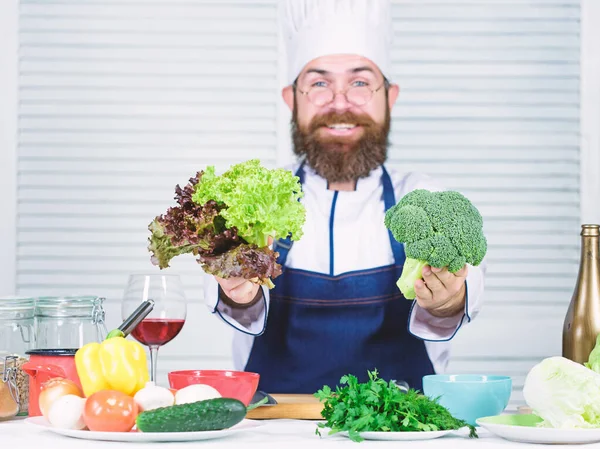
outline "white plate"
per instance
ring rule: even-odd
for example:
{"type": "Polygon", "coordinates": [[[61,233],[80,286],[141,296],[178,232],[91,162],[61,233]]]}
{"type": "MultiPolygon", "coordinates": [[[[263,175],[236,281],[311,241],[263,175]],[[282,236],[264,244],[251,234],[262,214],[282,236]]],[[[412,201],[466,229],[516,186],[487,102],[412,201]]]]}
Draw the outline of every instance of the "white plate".
{"type": "Polygon", "coordinates": [[[538,427],[535,424],[541,420],[533,415],[498,415],[496,416],[488,417],[477,419],[476,423],[490,432],[504,439],[516,442],[527,443],[560,444],[578,444],[600,442],[600,429],[562,429],[538,427]]]}
{"type": "Polygon", "coordinates": [[[52,427],[44,417],[32,417],[25,420],[27,424],[62,435],[75,438],[91,440],[132,442],[167,442],[196,441],[214,439],[225,437],[240,432],[251,430],[262,425],[262,421],[245,420],[228,429],[213,431],[183,432],[150,432],[146,433],[133,431],[129,432],[104,432],[84,430],[69,430],[52,427]]]}
{"type": "MultiPolygon", "coordinates": [[[[442,431],[416,431],[394,432],[377,431],[365,432],[359,432],[360,436],[366,440],[394,441],[428,440],[442,437],[456,431],[454,430],[444,430],[442,431]]],[[[349,438],[349,435],[347,431],[337,432],[341,435],[349,438]]]]}

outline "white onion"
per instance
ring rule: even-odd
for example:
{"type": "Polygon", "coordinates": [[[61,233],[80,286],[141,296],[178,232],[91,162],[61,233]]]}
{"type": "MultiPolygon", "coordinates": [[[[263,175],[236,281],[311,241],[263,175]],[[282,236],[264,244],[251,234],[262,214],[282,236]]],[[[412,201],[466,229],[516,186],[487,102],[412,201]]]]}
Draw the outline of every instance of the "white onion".
{"type": "Polygon", "coordinates": [[[48,420],[48,414],[50,409],[54,402],[58,400],[61,397],[67,395],[72,395],[80,397],[84,397],[80,388],[72,381],[68,379],[57,377],[44,382],[41,388],[41,391],[39,395],[39,407],[42,414],[48,420]]]}

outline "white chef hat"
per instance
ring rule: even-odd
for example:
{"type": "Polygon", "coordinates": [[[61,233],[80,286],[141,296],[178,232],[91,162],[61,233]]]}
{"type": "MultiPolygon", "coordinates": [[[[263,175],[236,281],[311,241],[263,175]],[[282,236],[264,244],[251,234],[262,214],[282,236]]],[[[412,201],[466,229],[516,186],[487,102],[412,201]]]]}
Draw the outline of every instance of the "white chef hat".
{"type": "Polygon", "coordinates": [[[390,53],[393,33],[390,0],[281,0],[281,22],[287,57],[287,84],[292,84],[307,63],[314,59],[325,55],[342,54],[356,54],[364,57],[375,63],[386,77],[390,78],[391,66],[390,53]]]}

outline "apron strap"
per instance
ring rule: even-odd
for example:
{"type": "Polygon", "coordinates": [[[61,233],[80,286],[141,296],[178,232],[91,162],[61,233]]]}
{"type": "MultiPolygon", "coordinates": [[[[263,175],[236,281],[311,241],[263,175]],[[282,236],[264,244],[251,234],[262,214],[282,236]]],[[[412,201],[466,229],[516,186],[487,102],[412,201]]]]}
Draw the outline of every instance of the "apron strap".
{"type": "MultiPolygon", "coordinates": [[[[385,212],[396,204],[394,189],[389,175],[383,164],[382,166],[383,174],[382,172],[383,193],[385,212]]],[[[396,240],[390,230],[388,228],[388,233],[391,246],[395,261],[397,265],[404,263],[405,257],[403,245],[396,240]]]]}
{"type": "MultiPolygon", "coordinates": [[[[275,240],[273,243],[273,251],[278,251],[279,255],[277,262],[283,267],[284,266],[289,252],[291,248],[293,243],[290,236],[284,239],[275,240]]],[[[302,162],[294,175],[299,177],[300,184],[303,185],[304,184],[305,176],[304,167],[305,161],[302,162]]]]}

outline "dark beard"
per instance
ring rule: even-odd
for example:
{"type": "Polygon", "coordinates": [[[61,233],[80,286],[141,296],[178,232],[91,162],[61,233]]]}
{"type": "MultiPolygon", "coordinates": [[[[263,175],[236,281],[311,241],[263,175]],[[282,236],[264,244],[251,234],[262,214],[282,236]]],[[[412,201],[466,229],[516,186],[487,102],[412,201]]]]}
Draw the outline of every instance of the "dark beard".
{"type": "Polygon", "coordinates": [[[368,176],[372,170],[383,164],[387,158],[387,151],[390,126],[390,111],[386,104],[386,116],[384,124],[377,124],[368,115],[358,115],[348,112],[340,114],[334,112],[314,117],[309,124],[308,129],[304,129],[298,124],[296,106],[294,110],[291,123],[294,153],[299,156],[305,156],[306,163],[330,183],[347,182],[368,176]],[[357,141],[350,141],[343,137],[331,136],[324,138],[318,135],[320,129],[324,126],[337,123],[355,123],[363,128],[363,135],[357,141]]]}

